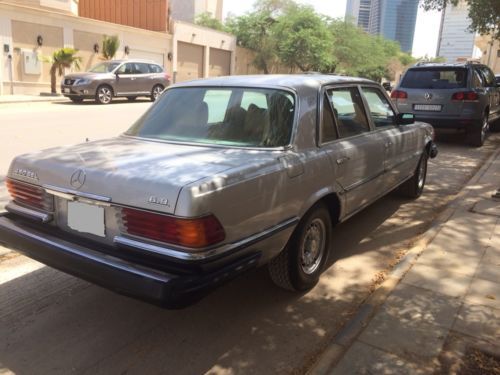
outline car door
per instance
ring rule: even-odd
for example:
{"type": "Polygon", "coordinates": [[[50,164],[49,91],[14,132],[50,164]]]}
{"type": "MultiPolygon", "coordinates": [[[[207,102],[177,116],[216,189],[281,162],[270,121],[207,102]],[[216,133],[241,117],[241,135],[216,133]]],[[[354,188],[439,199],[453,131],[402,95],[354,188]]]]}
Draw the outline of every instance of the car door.
{"type": "Polygon", "coordinates": [[[151,92],[154,85],[154,74],[150,71],[149,64],[145,63],[136,63],[137,75],[136,81],[135,83],[137,92],[147,93],[151,92]]]}
{"type": "Polygon", "coordinates": [[[412,173],[418,156],[418,135],[416,129],[411,126],[398,126],[396,122],[396,113],[389,99],[378,87],[370,86],[363,86],[361,89],[364,97],[370,118],[377,134],[384,146],[384,168],[385,174],[384,178],[385,184],[384,189],[388,191],[398,184],[412,173]]]}
{"type": "Polygon", "coordinates": [[[497,86],[494,74],[487,66],[482,66],[477,68],[481,73],[483,77],[485,84],[485,89],[489,96],[490,120],[493,120],[500,116],[500,90],[497,86]]]}
{"type": "Polygon", "coordinates": [[[329,156],[334,169],[333,179],[343,190],[346,215],[354,214],[380,196],[380,189],[383,182],[384,164],[384,147],[379,137],[375,136],[369,124],[360,92],[358,86],[343,86],[341,87],[333,87],[325,89],[326,101],[330,107],[326,109],[332,112],[335,124],[335,131],[327,131],[325,127],[321,132],[324,138],[326,133],[331,138],[337,138],[323,146],[329,156]]]}
{"type": "Polygon", "coordinates": [[[135,63],[131,62],[127,62],[118,68],[116,72],[116,76],[117,76],[115,85],[116,95],[124,95],[136,92],[135,91],[135,81],[137,78],[135,63]]]}

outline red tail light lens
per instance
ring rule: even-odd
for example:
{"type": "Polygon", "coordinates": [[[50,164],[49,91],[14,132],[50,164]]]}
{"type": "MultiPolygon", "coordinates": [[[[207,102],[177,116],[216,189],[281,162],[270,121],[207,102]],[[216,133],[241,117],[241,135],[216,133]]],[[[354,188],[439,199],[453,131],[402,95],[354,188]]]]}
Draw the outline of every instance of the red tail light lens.
{"type": "Polygon", "coordinates": [[[171,78],[169,74],[165,73],[165,78],[170,81],[171,78]]]}
{"type": "Polygon", "coordinates": [[[134,235],[162,242],[193,248],[200,248],[209,246],[215,244],[224,240],[225,236],[224,230],[215,216],[211,215],[205,216],[200,218],[190,219],[177,218],[135,209],[122,208],[122,217],[124,228],[128,234],[134,235]]]}
{"type": "Polygon", "coordinates": [[[399,90],[395,90],[391,92],[391,98],[396,99],[406,99],[408,98],[408,94],[404,91],[399,90]]]}
{"type": "Polygon", "coordinates": [[[53,197],[46,193],[44,189],[38,186],[18,181],[17,180],[7,179],[6,181],[6,185],[10,195],[15,202],[23,205],[50,212],[54,211],[53,210],[53,197]]]}
{"type": "Polygon", "coordinates": [[[465,92],[457,92],[453,94],[451,99],[455,101],[477,101],[479,98],[478,94],[476,92],[472,91],[469,91],[465,92]]]}

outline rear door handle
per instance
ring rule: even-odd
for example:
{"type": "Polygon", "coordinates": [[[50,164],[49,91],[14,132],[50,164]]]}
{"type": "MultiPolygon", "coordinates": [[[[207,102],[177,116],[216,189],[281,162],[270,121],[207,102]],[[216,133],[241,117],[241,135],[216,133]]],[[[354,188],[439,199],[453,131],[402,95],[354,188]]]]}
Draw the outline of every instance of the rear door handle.
{"type": "Polygon", "coordinates": [[[389,141],[390,142],[386,142],[385,144],[385,148],[388,148],[393,145],[393,143],[389,141]]]}
{"type": "Polygon", "coordinates": [[[348,161],[349,160],[351,159],[348,157],[342,157],[336,160],[336,161],[338,165],[340,165],[348,161]]]}

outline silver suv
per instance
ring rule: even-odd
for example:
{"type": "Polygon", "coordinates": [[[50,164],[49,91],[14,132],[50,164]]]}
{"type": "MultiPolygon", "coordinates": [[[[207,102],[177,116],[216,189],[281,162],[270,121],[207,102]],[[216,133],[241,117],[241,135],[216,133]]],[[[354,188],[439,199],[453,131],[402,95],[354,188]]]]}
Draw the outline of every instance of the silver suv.
{"type": "Polygon", "coordinates": [[[500,120],[500,89],[490,68],[481,64],[468,62],[457,64],[442,64],[430,63],[419,64],[407,70],[396,89],[391,93],[391,97],[400,111],[414,114],[417,120],[429,123],[436,129],[443,130],[465,131],[468,143],[477,147],[482,146],[491,123],[496,129],[500,120]]]}
{"type": "Polygon", "coordinates": [[[95,99],[96,102],[102,104],[109,104],[113,97],[125,97],[130,100],[134,100],[139,96],[143,96],[150,97],[153,102],[170,83],[170,78],[159,64],[153,62],[141,60],[113,60],[100,63],[92,68],[87,72],[65,75],[61,83],[61,91],[63,95],[69,98],[74,102],[78,103],[86,99],[95,99]]]}

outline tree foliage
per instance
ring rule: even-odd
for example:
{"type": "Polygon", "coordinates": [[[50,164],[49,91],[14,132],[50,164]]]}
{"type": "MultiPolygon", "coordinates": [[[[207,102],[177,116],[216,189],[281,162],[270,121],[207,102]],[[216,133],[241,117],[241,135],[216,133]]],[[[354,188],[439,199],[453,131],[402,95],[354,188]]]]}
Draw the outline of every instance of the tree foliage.
{"type": "MultiPolygon", "coordinates": [[[[468,6],[471,23],[470,27],[471,31],[477,32],[483,35],[486,34],[491,34],[493,38],[500,40],[500,0],[465,0],[468,6]]],[[[429,10],[434,9],[441,10],[448,6],[452,5],[456,6],[461,0],[422,0],[422,5],[425,10],[429,10]]]]}
{"type": "Polygon", "coordinates": [[[223,23],[218,20],[219,19],[214,18],[210,12],[205,12],[198,15],[195,20],[195,24],[206,27],[216,30],[221,31],[226,31],[226,28],[223,23]]]}
{"type": "Polygon", "coordinates": [[[105,35],[103,36],[102,47],[102,54],[104,59],[106,60],[110,60],[114,58],[119,48],[120,44],[119,39],[117,35],[109,36],[105,35]]]}
{"type": "Polygon", "coordinates": [[[56,87],[57,75],[62,76],[64,73],[64,68],[70,68],[74,66],[78,69],[80,68],[81,57],[76,56],[78,50],[71,48],[66,47],[55,51],[50,57],[44,57],[43,60],[51,63],[50,73],[51,79],[51,93],[56,94],[56,87]]]}

